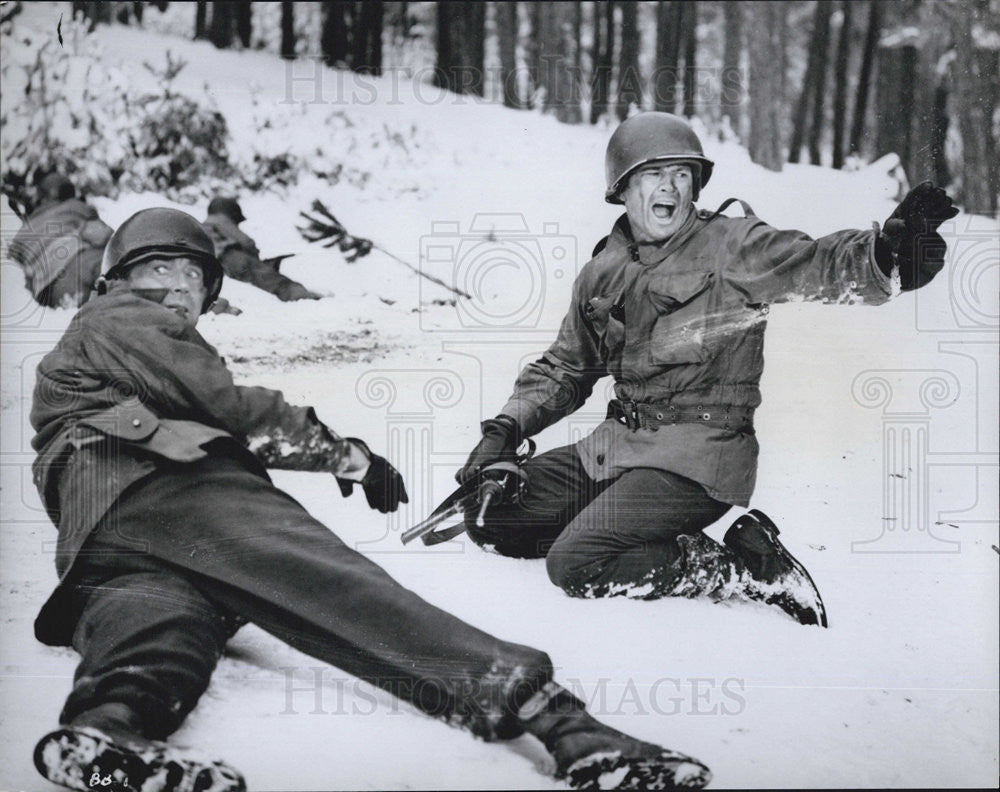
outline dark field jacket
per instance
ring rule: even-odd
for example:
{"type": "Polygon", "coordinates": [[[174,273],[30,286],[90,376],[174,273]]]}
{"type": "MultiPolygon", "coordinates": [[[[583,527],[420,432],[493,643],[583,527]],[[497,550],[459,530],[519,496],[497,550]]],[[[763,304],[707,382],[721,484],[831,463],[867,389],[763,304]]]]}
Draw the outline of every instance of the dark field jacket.
{"type": "Polygon", "coordinates": [[[713,498],[736,505],[747,506],[755,484],[759,448],[752,426],[753,409],[759,405],[766,317],[769,304],[797,300],[843,303],[882,304],[891,297],[890,281],[873,261],[874,231],[843,230],[815,240],[800,231],[778,231],[755,217],[733,218],[694,211],[676,235],[662,245],[634,244],[626,215],[616,222],[605,249],[584,266],[573,287],[571,304],[554,342],[539,360],[524,367],[502,412],[515,418],[523,434],[532,435],[582,406],[600,377],[613,376],[616,398],[641,405],[648,415],[666,417],[654,428],[632,428],[611,416],[576,445],[588,475],[597,480],[609,479],[633,468],[653,468],[677,473],[701,483],[713,498]]]}

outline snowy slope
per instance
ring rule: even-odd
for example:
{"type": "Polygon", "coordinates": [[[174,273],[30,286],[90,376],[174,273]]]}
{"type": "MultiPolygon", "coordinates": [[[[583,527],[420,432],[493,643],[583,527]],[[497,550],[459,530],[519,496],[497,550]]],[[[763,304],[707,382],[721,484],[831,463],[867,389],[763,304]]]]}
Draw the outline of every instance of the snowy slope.
{"type": "MultiPolygon", "coordinates": [[[[398,463],[411,489],[411,507],[392,521],[368,510],[360,495],[345,501],[325,475],[279,472],[273,478],[340,535],[426,599],[495,634],[549,651],[562,682],[592,699],[598,716],[617,727],[699,757],[713,768],[717,787],[976,786],[996,783],[998,738],[997,461],[997,229],[995,221],[960,215],[948,227],[950,266],[930,287],[881,307],[785,305],[771,311],[757,430],[763,450],[754,505],[775,516],[791,549],[810,569],[826,599],[832,629],[804,628],[768,608],[689,601],[576,601],[550,585],[542,563],[498,558],[459,540],[432,550],[403,548],[397,536],[451,490],[451,474],[477,439],[477,422],[502,406],[518,368],[547,345],[567,304],[571,277],[618,214],[601,201],[605,128],[561,126],[549,118],[481,104],[392,76],[379,79],[323,72],[323,103],[287,105],[285,64],[261,52],[218,52],[212,46],[115,26],[96,33],[110,63],[120,62],[130,80],[149,79],[140,61],[162,62],[167,49],[191,61],[177,87],[197,93],[206,79],[240,150],[252,146],[248,80],[260,86],[261,108],[280,120],[298,148],[316,147],[373,175],[364,187],[307,180],[287,194],[243,195],[244,227],[267,255],[296,252],[282,270],[331,298],[287,305],[242,283],[227,283],[222,294],[244,310],[243,316],[208,316],[201,327],[243,382],[282,388],[293,402],[312,404],[341,433],[361,436],[398,463]],[[448,280],[454,268],[477,297],[463,313],[431,301],[450,296],[379,253],[350,266],[335,252],[310,250],[294,230],[297,214],[319,196],[349,227],[416,265],[422,251],[452,251],[426,268],[448,280]],[[905,508],[882,493],[907,493],[905,508]]],[[[244,771],[253,790],[560,788],[546,773],[545,751],[531,737],[494,747],[433,721],[247,626],[232,642],[207,694],[175,739],[226,758],[244,771]]],[[[1,480],[0,789],[49,790],[30,765],[32,744],[54,723],[71,684],[76,655],[35,643],[30,624],[55,581],[51,555],[54,536],[31,483],[28,414],[34,367],[69,321],[70,312],[40,310],[27,299],[19,269],[4,260],[2,277],[1,480]]],[[[705,141],[717,171],[699,203],[709,208],[736,194],[772,224],[819,234],[881,220],[891,212],[894,183],[875,172],[844,173],[802,165],[771,174],[751,164],[742,148],[705,141]]],[[[602,387],[583,411],[539,436],[542,450],[567,442],[602,418],[602,387]]],[[[152,194],[93,201],[113,226],[140,208],[165,203],[152,194]]],[[[60,12],[51,4],[28,4],[20,23],[46,35],[60,12]]],[[[2,238],[16,230],[16,220],[4,205],[2,238]]],[[[4,57],[30,57],[30,49],[5,43],[4,57]]],[[[312,88],[296,82],[296,100],[313,98],[312,88]]],[[[719,539],[735,512],[709,530],[719,539]]]]}

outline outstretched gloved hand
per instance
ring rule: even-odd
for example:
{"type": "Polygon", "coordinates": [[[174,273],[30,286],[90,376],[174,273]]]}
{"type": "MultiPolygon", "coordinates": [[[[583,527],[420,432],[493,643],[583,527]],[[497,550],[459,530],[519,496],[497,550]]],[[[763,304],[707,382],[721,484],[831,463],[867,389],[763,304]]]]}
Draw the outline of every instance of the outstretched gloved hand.
{"type": "Polygon", "coordinates": [[[346,438],[349,442],[362,449],[369,459],[368,468],[363,478],[358,482],[338,477],[337,481],[344,496],[352,495],[354,483],[360,483],[370,507],[384,513],[396,511],[400,503],[408,503],[408,497],[402,475],[382,456],[372,453],[364,442],[356,438],[346,438]]]}
{"type": "Polygon", "coordinates": [[[954,207],[951,199],[944,190],[927,181],[913,188],[886,221],[875,243],[875,258],[881,270],[888,275],[894,264],[898,264],[902,290],[907,291],[922,287],[931,281],[943,267],[946,242],[936,231],[942,223],[958,214],[958,209],[954,207]]]}

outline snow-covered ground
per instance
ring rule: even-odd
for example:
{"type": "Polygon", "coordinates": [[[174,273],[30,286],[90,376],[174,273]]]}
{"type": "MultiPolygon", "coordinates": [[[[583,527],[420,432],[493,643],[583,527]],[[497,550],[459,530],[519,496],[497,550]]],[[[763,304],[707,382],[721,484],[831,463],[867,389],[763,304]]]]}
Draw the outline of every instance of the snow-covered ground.
{"type": "MultiPolygon", "coordinates": [[[[998,773],[998,574],[997,275],[997,221],[961,214],[942,230],[949,242],[948,268],[929,287],[880,307],[797,304],[773,307],[757,428],[763,451],[754,503],[777,519],[789,547],[809,567],[827,602],[831,628],[805,628],[767,607],[687,601],[572,600],[550,585],[542,562],[504,560],[458,540],[434,549],[400,545],[399,532],[426,515],[453,487],[451,476],[477,438],[477,423],[503,405],[518,368],[547,346],[566,307],[572,277],[619,211],[602,202],[605,128],[562,126],[549,117],[484,105],[390,76],[380,79],[323,71],[321,103],[285,105],[287,64],[261,52],[219,52],[211,46],[118,26],[97,31],[106,59],[136,81],[152,79],[137,63],[163,60],[166,49],[190,61],[176,87],[198,93],[205,81],[229,122],[236,150],[253,145],[249,81],[259,84],[259,109],[285,124],[282,134],[373,174],[364,187],[306,180],[285,194],[242,195],[247,230],[267,255],[295,252],[282,271],[331,296],[315,303],[285,303],[241,283],[227,282],[222,294],[245,311],[240,317],[207,315],[200,326],[243,382],[282,388],[291,401],[315,405],[324,421],[394,459],[408,480],[412,504],[390,520],[369,510],[360,495],[344,501],[329,476],[280,472],[273,477],[328,526],[428,600],[499,636],[548,650],[562,682],[589,698],[597,715],[619,728],[699,757],[713,769],[717,787],[994,786],[998,773]],[[434,303],[451,296],[378,252],[354,264],[302,241],[293,225],[315,197],[329,205],[348,229],[476,294],[463,308],[434,303]]],[[[226,758],[244,771],[252,790],[556,788],[540,745],[528,736],[503,746],[483,744],[295,651],[251,626],[238,633],[202,701],[174,739],[226,758]]],[[[36,643],[30,626],[56,579],[51,557],[55,535],[31,483],[28,413],[35,366],[69,322],[71,312],[41,309],[29,300],[19,268],[4,259],[2,278],[2,531],[0,535],[0,789],[50,790],[31,766],[31,746],[55,721],[72,681],[75,654],[36,643]]],[[[713,208],[729,195],[744,197],[767,222],[819,234],[886,218],[897,185],[874,170],[845,173],[799,164],[774,175],[753,165],[739,146],[705,141],[717,169],[699,204],[713,208]]],[[[582,411],[539,436],[542,450],[568,442],[602,419],[605,388],[582,411]]],[[[109,225],[164,200],[148,194],[93,201],[109,225]]],[[[35,32],[35,45],[52,32],[59,13],[48,4],[28,4],[17,24],[35,32]]],[[[295,81],[293,100],[312,101],[316,84],[295,81]]],[[[3,58],[28,58],[31,49],[6,39],[3,58]]],[[[8,241],[18,222],[4,204],[2,235],[8,241]]],[[[732,512],[708,531],[718,540],[736,514],[732,512]]],[[[295,75],[315,74],[312,64],[298,62],[295,75]]],[[[187,209],[201,217],[206,201],[187,209]]]]}

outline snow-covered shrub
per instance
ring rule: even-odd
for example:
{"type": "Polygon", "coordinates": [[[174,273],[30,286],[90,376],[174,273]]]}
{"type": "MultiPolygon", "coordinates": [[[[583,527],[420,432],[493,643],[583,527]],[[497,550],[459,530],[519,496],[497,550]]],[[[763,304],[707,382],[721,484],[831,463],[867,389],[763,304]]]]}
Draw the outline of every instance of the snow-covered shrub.
{"type": "Polygon", "coordinates": [[[132,123],[126,133],[133,164],[123,175],[119,185],[135,191],[152,190],[163,192],[173,197],[184,197],[205,180],[230,178],[232,174],[227,152],[228,130],[225,118],[215,109],[201,104],[186,96],[175,93],[171,87],[174,80],[187,63],[172,58],[168,50],[166,67],[159,69],[148,63],[144,64],[163,87],[161,92],[146,93],[133,100],[127,93],[122,96],[132,123]]]}
{"type": "Polygon", "coordinates": [[[225,119],[206,99],[199,101],[175,92],[171,85],[186,63],[169,55],[165,66],[144,65],[156,78],[157,90],[140,93],[122,71],[105,65],[94,39],[86,34],[80,24],[71,21],[64,25],[65,47],[48,40],[33,51],[33,58],[24,63],[5,58],[1,66],[4,89],[19,95],[19,101],[5,102],[0,120],[0,147],[3,151],[2,190],[17,203],[31,206],[27,188],[36,174],[56,170],[70,177],[82,193],[115,197],[121,189],[157,191],[177,201],[197,199],[211,183],[228,180],[232,174],[227,149],[229,135],[225,119]]]}

